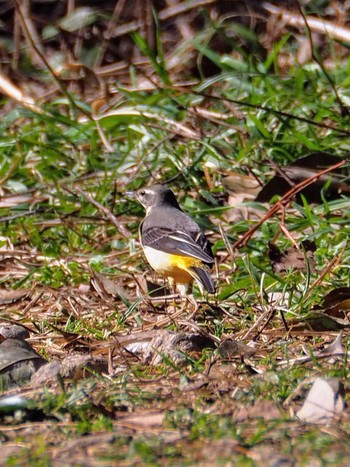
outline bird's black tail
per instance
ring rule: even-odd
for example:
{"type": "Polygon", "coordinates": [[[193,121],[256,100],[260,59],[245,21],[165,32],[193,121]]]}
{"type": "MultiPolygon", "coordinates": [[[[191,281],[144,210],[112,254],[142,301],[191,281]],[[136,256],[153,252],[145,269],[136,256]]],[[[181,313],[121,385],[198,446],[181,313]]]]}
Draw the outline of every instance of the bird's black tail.
{"type": "Polygon", "coordinates": [[[206,289],[209,293],[214,294],[216,290],[215,285],[212,279],[207,270],[204,269],[200,267],[193,267],[195,266],[191,267],[189,272],[190,272],[192,276],[196,279],[199,284],[200,285],[206,289]]]}

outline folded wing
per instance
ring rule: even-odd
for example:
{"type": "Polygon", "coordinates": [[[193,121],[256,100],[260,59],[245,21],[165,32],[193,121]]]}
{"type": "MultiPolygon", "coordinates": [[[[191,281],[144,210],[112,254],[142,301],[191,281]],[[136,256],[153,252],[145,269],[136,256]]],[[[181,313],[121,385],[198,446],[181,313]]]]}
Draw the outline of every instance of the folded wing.
{"type": "Polygon", "coordinates": [[[205,263],[210,265],[214,263],[214,260],[210,245],[204,234],[200,231],[188,233],[156,226],[151,228],[142,229],[142,242],[144,246],[148,246],[161,251],[171,254],[186,256],[198,259],[205,263]]]}

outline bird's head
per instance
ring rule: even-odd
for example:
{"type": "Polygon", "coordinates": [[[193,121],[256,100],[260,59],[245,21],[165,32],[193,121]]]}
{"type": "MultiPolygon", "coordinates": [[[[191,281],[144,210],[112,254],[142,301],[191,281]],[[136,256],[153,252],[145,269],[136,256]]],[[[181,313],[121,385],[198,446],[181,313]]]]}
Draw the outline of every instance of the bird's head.
{"type": "Polygon", "coordinates": [[[151,208],[165,205],[174,207],[179,208],[177,201],[173,192],[165,185],[156,185],[140,189],[136,193],[136,197],[148,213],[151,208]]]}

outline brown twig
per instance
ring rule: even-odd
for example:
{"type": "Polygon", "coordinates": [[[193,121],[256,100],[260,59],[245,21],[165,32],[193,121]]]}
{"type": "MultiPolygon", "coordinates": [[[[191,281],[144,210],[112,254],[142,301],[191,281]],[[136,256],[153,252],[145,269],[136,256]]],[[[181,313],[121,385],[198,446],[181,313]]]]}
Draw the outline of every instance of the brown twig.
{"type": "MultiPolygon", "coordinates": [[[[161,21],[170,19],[179,15],[185,14],[192,10],[197,10],[202,7],[209,5],[214,4],[218,2],[218,0],[188,0],[163,9],[158,13],[158,17],[161,21]]],[[[108,37],[113,38],[120,37],[136,31],[140,29],[143,25],[143,19],[139,19],[123,24],[114,28],[112,33],[111,31],[108,37]]]]}
{"type": "Polygon", "coordinates": [[[312,35],[311,29],[309,25],[308,20],[298,0],[293,0],[300,14],[303,18],[306,27],[308,32],[308,37],[310,45],[311,52],[313,60],[318,64],[322,71],[324,75],[330,84],[333,90],[336,100],[338,103],[342,116],[349,114],[349,109],[345,106],[340,97],[333,81],[329,74],[326,70],[323,64],[321,59],[316,54],[314,45],[312,35]]]}
{"type": "MultiPolygon", "coordinates": [[[[348,28],[337,25],[330,21],[325,20],[314,16],[308,16],[308,24],[310,29],[317,32],[330,37],[334,39],[350,43],[350,29],[348,28]]],[[[290,25],[294,27],[302,27],[304,23],[303,19],[298,15],[293,14],[293,12],[287,10],[279,7],[268,2],[263,2],[261,7],[270,13],[277,15],[282,19],[284,23],[290,25]]]]}
{"type": "Polygon", "coordinates": [[[304,180],[296,185],[290,190],[279,200],[274,204],[263,218],[255,225],[244,234],[243,237],[238,240],[233,244],[232,248],[237,249],[246,244],[252,236],[259,228],[264,222],[286,206],[290,202],[294,196],[306,187],[310,185],[327,173],[331,172],[343,166],[349,160],[345,159],[337,163],[304,180]]]}
{"type": "Polygon", "coordinates": [[[116,25],[124,7],[126,0],[120,0],[116,2],[116,3],[111,17],[107,25],[107,29],[104,35],[95,63],[94,68],[96,68],[100,66],[104,57],[106,51],[111,37],[112,32],[116,25]]]}
{"type": "Polygon", "coordinates": [[[309,124],[317,127],[326,129],[331,130],[343,135],[350,136],[350,131],[338,128],[303,117],[298,116],[263,105],[255,104],[246,101],[228,98],[228,97],[217,96],[203,92],[197,91],[193,89],[189,90],[182,87],[178,87],[173,90],[180,90],[184,93],[192,94],[223,102],[227,101],[235,104],[241,107],[246,107],[265,111],[269,113],[272,113],[280,117],[295,120],[309,124]]]}
{"type": "Polygon", "coordinates": [[[322,271],[316,281],[312,284],[308,290],[306,295],[304,296],[304,300],[305,300],[309,297],[316,286],[320,285],[326,276],[328,274],[339,264],[343,256],[343,255],[346,248],[345,246],[343,250],[339,255],[336,255],[322,271]]]}
{"type": "Polygon", "coordinates": [[[73,108],[77,109],[84,114],[87,118],[91,119],[90,113],[86,111],[82,108],[78,106],[67,91],[61,80],[58,76],[55,71],[47,60],[40,48],[35,42],[30,32],[30,28],[28,27],[27,20],[24,15],[22,9],[21,3],[17,0],[15,0],[16,10],[18,14],[21,21],[21,25],[25,33],[26,37],[34,51],[49,71],[59,88],[62,93],[67,99],[73,108]]]}
{"type": "Polygon", "coordinates": [[[278,230],[274,236],[273,241],[272,240],[273,244],[277,239],[282,231],[284,234],[291,242],[298,251],[300,248],[296,241],[293,237],[292,235],[287,228],[285,224],[285,220],[286,214],[285,206],[282,206],[281,209],[282,211],[280,225],[278,230]]]}
{"type": "Polygon", "coordinates": [[[25,107],[33,111],[38,113],[42,113],[42,109],[35,105],[35,102],[33,98],[23,91],[9,79],[10,78],[0,70],[0,92],[19,103],[25,107]]]}
{"type": "Polygon", "coordinates": [[[79,187],[75,187],[75,191],[81,195],[88,201],[92,204],[109,220],[116,226],[119,231],[124,237],[129,238],[131,237],[131,234],[127,228],[114,216],[110,210],[99,203],[88,193],[83,190],[79,187]]]}

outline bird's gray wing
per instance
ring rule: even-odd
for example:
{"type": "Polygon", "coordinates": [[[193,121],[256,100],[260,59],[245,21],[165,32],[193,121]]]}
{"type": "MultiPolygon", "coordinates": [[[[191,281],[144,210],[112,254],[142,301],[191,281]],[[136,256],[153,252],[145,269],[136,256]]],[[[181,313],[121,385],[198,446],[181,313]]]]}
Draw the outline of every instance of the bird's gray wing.
{"type": "Polygon", "coordinates": [[[204,263],[213,264],[214,260],[208,240],[200,230],[188,233],[163,227],[156,226],[143,228],[141,225],[141,239],[143,246],[148,246],[157,250],[166,252],[167,253],[196,258],[204,262],[204,263]]]}

